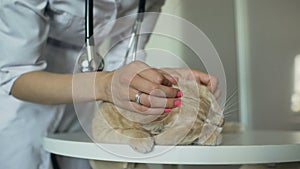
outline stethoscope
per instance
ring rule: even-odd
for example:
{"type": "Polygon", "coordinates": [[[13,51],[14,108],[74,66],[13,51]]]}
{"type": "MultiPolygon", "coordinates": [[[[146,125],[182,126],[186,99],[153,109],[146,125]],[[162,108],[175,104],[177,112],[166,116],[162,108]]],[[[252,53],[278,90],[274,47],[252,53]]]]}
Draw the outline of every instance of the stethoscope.
{"type": "MultiPolygon", "coordinates": [[[[102,56],[98,53],[96,52],[95,47],[94,35],[93,14],[93,0],[86,0],[85,3],[85,32],[86,52],[79,58],[78,62],[80,72],[84,72],[101,71],[104,69],[104,60],[102,56]]],[[[132,57],[132,61],[136,61],[136,56],[138,45],[140,31],[142,23],[144,18],[145,6],[146,0],[139,0],[139,5],[135,22],[133,26],[131,35],[128,46],[126,51],[124,60],[123,65],[125,65],[127,60],[130,56],[132,57]]]]}

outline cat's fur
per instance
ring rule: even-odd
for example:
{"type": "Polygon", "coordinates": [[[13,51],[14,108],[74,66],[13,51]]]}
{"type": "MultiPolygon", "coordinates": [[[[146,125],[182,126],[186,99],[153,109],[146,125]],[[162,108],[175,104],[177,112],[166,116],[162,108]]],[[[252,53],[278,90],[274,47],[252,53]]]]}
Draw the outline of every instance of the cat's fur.
{"type": "Polygon", "coordinates": [[[99,110],[95,115],[92,125],[92,131],[93,137],[96,142],[107,143],[119,143],[128,144],[137,151],[144,153],[150,152],[155,144],[160,145],[187,145],[191,144],[204,145],[217,145],[221,143],[222,138],[221,133],[224,122],[224,118],[222,110],[215,99],[212,93],[204,86],[191,81],[179,81],[177,87],[183,92],[182,102],[182,106],[172,109],[171,113],[164,113],[160,115],[146,115],[125,110],[117,107],[111,103],[105,102],[99,105],[99,110]]]}

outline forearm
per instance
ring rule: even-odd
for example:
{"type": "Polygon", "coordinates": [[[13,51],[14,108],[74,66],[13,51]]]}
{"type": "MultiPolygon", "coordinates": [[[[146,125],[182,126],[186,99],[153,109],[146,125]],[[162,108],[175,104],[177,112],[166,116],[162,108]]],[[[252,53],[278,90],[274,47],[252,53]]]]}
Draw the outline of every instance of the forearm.
{"type": "Polygon", "coordinates": [[[108,72],[95,72],[75,74],[59,74],[40,71],[33,72],[27,73],[19,77],[15,82],[10,93],[14,96],[19,99],[31,102],[43,104],[60,104],[71,103],[74,101],[78,102],[82,102],[106,99],[105,92],[108,80],[108,72]]]}

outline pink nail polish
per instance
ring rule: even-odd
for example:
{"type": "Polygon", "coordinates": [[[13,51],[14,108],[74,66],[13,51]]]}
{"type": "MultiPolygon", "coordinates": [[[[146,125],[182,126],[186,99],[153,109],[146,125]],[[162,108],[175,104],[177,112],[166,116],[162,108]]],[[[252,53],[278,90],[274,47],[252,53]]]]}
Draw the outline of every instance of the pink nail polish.
{"type": "Polygon", "coordinates": [[[171,111],[171,109],[167,108],[163,111],[166,113],[172,112],[171,111]]]}
{"type": "Polygon", "coordinates": [[[184,94],[180,91],[178,91],[176,96],[178,97],[182,97],[183,95],[184,94]]]}
{"type": "Polygon", "coordinates": [[[176,106],[176,107],[181,105],[182,104],[181,100],[175,100],[174,102],[174,106],[176,106]]]}

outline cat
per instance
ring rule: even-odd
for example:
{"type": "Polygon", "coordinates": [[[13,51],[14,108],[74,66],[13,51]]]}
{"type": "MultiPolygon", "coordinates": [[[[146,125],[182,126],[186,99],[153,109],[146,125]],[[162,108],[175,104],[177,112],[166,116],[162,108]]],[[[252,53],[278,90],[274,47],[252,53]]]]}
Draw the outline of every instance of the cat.
{"type": "Polygon", "coordinates": [[[173,109],[168,113],[163,113],[159,115],[147,115],[128,111],[120,108],[108,102],[102,102],[99,106],[99,111],[96,112],[92,123],[92,134],[94,141],[101,143],[112,143],[129,144],[135,151],[142,153],[147,153],[152,151],[155,145],[219,145],[222,141],[222,130],[224,123],[224,117],[223,112],[212,93],[208,89],[206,86],[197,83],[193,81],[179,80],[176,86],[182,91],[183,95],[181,98],[182,103],[181,106],[173,109]]]}

